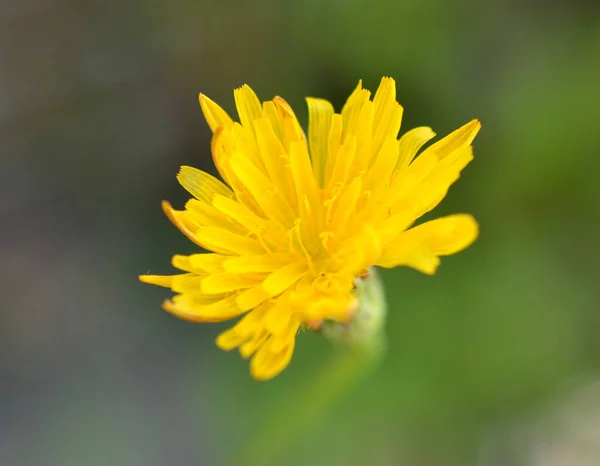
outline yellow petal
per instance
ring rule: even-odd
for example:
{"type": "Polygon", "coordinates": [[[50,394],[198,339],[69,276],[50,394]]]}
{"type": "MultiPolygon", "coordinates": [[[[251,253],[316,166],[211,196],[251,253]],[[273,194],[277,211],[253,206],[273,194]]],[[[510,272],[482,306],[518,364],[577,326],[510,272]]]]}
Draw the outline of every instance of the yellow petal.
{"type": "Polygon", "coordinates": [[[250,368],[251,374],[256,380],[265,381],[270,379],[277,375],[286,368],[290,361],[294,350],[295,342],[295,337],[288,341],[286,346],[281,350],[277,352],[273,352],[271,340],[268,340],[254,355],[251,361],[250,368]]]}
{"type": "Polygon", "coordinates": [[[230,273],[255,273],[272,272],[293,261],[290,255],[286,253],[267,253],[262,255],[242,256],[229,258],[223,265],[226,271],[230,273]]]}
{"type": "Polygon", "coordinates": [[[280,114],[283,121],[284,143],[286,150],[292,142],[299,141],[306,143],[306,137],[298,120],[292,108],[283,98],[277,96],[272,100],[280,114]]]}
{"type": "MultiPolygon", "coordinates": [[[[229,183],[235,193],[236,199],[239,202],[258,217],[266,218],[266,216],[255,200],[250,192],[241,179],[236,174],[230,159],[225,162],[225,170],[227,174],[228,183],[229,183]]],[[[214,206],[214,199],[213,204],[214,206]]]]}
{"type": "Polygon", "coordinates": [[[248,230],[255,233],[259,232],[267,227],[267,220],[257,216],[254,212],[244,205],[232,199],[218,195],[213,199],[213,206],[227,216],[246,228],[248,230]]]}
{"type": "Polygon", "coordinates": [[[265,252],[264,246],[257,240],[237,235],[229,231],[217,228],[200,226],[195,233],[196,238],[203,244],[206,249],[217,252],[223,251],[227,251],[231,254],[243,255],[246,254],[260,254],[265,252]]]}
{"type": "Polygon", "coordinates": [[[439,159],[442,159],[450,154],[457,149],[468,146],[471,144],[481,127],[481,123],[476,119],[474,119],[445,137],[428,148],[427,151],[431,151],[437,155],[439,159]]]}
{"type": "Polygon", "coordinates": [[[473,243],[478,235],[478,224],[472,216],[467,214],[455,214],[424,223],[403,233],[396,238],[394,245],[386,249],[377,264],[383,267],[394,267],[400,265],[407,265],[428,274],[433,274],[439,264],[438,256],[450,255],[459,252],[473,243]]]}
{"type": "Polygon", "coordinates": [[[360,269],[365,269],[375,262],[381,255],[382,251],[382,247],[381,240],[378,233],[373,226],[367,223],[363,227],[362,233],[363,249],[362,247],[363,262],[358,269],[354,271],[355,273],[360,269]]]}
{"type": "MultiPolygon", "coordinates": [[[[364,270],[374,264],[381,255],[382,248],[381,231],[375,229],[371,224],[368,223],[361,226],[360,233],[354,235],[343,242],[340,247],[338,255],[343,264],[340,268],[340,272],[343,272],[342,277],[338,278],[338,283],[344,283],[343,278],[349,275],[352,279],[364,270]]],[[[342,289],[338,293],[351,291],[342,289]]]]}
{"type": "MultiPolygon", "coordinates": [[[[472,146],[468,146],[455,150],[452,154],[437,162],[429,174],[420,183],[414,184],[404,191],[401,197],[392,202],[391,211],[398,212],[404,210],[410,210],[414,215],[414,219],[418,218],[436,207],[443,199],[447,193],[451,185],[459,178],[461,170],[473,159],[472,146]]],[[[432,158],[436,155],[427,151],[418,157],[432,158]]]]}
{"type": "Polygon", "coordinates": [[[234,196],[233,192],[223,183],[209,174],[195,168],[187,166],[182,166],[177,178],[181,185],[191,194],[197,199],[205,202],[211,204],[215,195],[219,194],[232,199],[234,196]]]}
{"type": "Polygon", "coordinates": [[[188,295],[180,295],[181,299],[171,301],[168,300],[163,303],[163,308],[167,311],[182,319],[197,322],[219,322],[236,317],[245,312],[236,305],[235,296],[230,296],[220,300],[212,304],[204,305],[195,304],[188,295]]]}
{"type": "Polygon", "coordinates": [[[335,166],[340,147],[342,143],[343,123],[342,116],[339,114],[334,114],[332,117],[331,127],[328,139],[328,153],[325,172],[324,186],[329,186],[331,177],[335,166]]]}
{"type": "Polygon", "coordinates": [[[252,309],[258,306],[270,298],[270,295],[266,292],[262,286],[256,286],[258,287],[251,288],[240,293],[236,299],[237,304],[241,309],[248,310],[252,309]]]}
{"type": "Polygon", "coordinates": [[[230,186],[232,182],[227,165],[227,161],[231,156],[235,147],[234,142],[231,137],[231,131],[225,131],[225,127],[218,127],[214,132],[211,141],[211,153],[215,167],[225,182],[230,186]]]}
{"type": "Polygon", "coordinates": [[[435,136],[435,134],[430,127],[417,127],[405,133],[398,141],[398,147],[399,155],[397,165],[397,170],[402,170],[406,168],[414,158],[421,147],[435,136]]]}
{"type": "Polygon", "coordinates": [[[301,323],[295,315],[290,314],[290,318],[286,320],[286,325],[279,331],[273,334],[271,340],[271,347],[272,351],[277,352],[281,351],[294,339],[298,333],[301,323]]]}
{"type": "Polygon", "coordinates": [[[327,191],[333,190],[336,186],[340,186],[345,184],[350,173],[351,168],[355,158],[357,150],[357,140],[354,135],[350,135],[344,142],[340,148],[336,157],[335,165],[332,170],[332,173],[327,186],[327,191]]]}
{"type": "Polygon", "coordinates": [[[294,262],[282,267],[269,275],[262,284],[262,288],[271,296],[275,296],[280,294],[290,287],[304,275],[307,271],[307,265],[300,262],[294,262]]]}
{"type": "Polygon", "coordinates": [[[176,275],[172,277],[172,283],[171,288],[173,292],[180,293],[196,293],[200,291],[201,284],[203,279],[205,275],[200,275],[192,273],[188,274],[182,274],[176,275]]]}
{"type": "Polygon", "coordinates": [[[248,339],[247,335],[243,335],[237,332],[234,327],[226,330],[219,335],[216,340],[216,344],[221,350],[226,351],[230,351],[236,348],[242,344],[248,339]]]}
{"type": "Polygon", "coordinates": [[[180,231],[196,244],[205,249],[222,254],[233,254],[237,255],[250,254],[260,254],[266,251],[264,247],[258,240],[247,237],[238,235],[227,230],[213,227],[201,226],[194,222],[193,216],[189,215],[189,211],[175,211],[168,202],[163,201],[162,206],[164,211],[167,216],[180,231]]]}
{"type": "Polygon", "coordinates": [[[205,254],[194,254],[189,257],[189,262],[190,266],[195,270],[193,271],[199,270],[208,273],[217,273],[224,272],[223,264],[225,260],[229,259],[230,256],[219,254],[203,253],[205,254]]]}
{"type": "Polygon", "coordinates": [[[373,128],[374,107],[373,103],[368,99],[369,95],[367,92],[365,101],[358,107],[354,116],[346,129],[348,135],[353,134],[356,136],[357,144],[357,148],[354,159],[354,165],[351,173],[354,175],[362,175],[369,167],[373,157],[372,150],[373,128]]]}
{"type": "Polygon", "coordinates": [[[400,211],[382,220],[377,226],[377,232],[384,244],[388,244],[392,240],[411,226],[418,217],[408,209],[401,209],[400,211]]]}
{"type": "Polygon", "coordinates": [[[342,110],[344,113],[344,111],[348,112],[352,106],[356,104],[356,102],[360,95],[363,90],[362,85],[362,80],[361,78],[355,88],[346,101],[342,110]]]}
{"type": "Polygon", "coordinates": [[[422,183],[432,172],[438,162],[437,156],[433,153],[425,151],[412,163],[404,170],[400,172],[396,171],[392,178],[390,186],[390,195],[389,204],[393,206],[395,203],[404,198],[414,189],[422,183]]]}
{"type": "Polygon", "coordinates": [[[478,225],[475,219],[471,215],[465,214],[454,214],[424,223],[407,231],[405,235],[408,241],[414,241],[425,245],[430,251],[439,256],[451,255],[463,250],[474,242],[478,235],[478,225]]]}
{"type": "Polygon", "coordinates": [[[354,211],[359,197],[362,193],[362,188],[363,186],[361,177],[356,177],[339,197],[336,208],[328,228],[334,231],[342,231],[344,230],[354,211]]]}
{"type": "Polygon", "coordinates": [[[283,120],[281,115],[273,101],[264,101],[263,104],[263,114],[262,118],[267,120],[268,124],[272,129],[278,141],[283,145],[285,140],[284,130],[283,125],[283,120]]]}
{"type": "Polygon", "coordinates": [[[381,81],[373,100],[374,107],[373,130],[373,153],[375,154],[379,151],[385,140],[396,137],[400,128],[403,111],[402,107],[396,102],[396,93],[395,82],[392,78],[384,77],[381,81]]]}
{"type": "Polygon", "coordinates": [[[330,102],[322,99],[311,98],[306,99],[308,105],[309,115],[309,127],[308,138],[311,158],[314,175],[319,186],[322,186],[328,153],[328,144],[330,131],[334,109],[330,102]]]}
{"type": "Polygon", "coordinates": [[[269,338],[268,332],[264,330],[256,332],[249,340],[242,344],[239,348],[240,355],[245,359],[247,359],[251,356],[261,347],[262,347],[269,338]]]}
{"type": "Polygon", "coordinates": [[[322,319],[328,319],[346,323],[351,317],[356,306],[356,298],[350,294],[333,297],[326,296],[315,299],[306,305],[302,312],[303,319],[307,321],[316,321],[322,319]]]}
{"type": "MultiPolygon", "coordinates": [[[[191,199],[186,203],[185,207],[189,214],[193,216],[195,221],[198,225],[215,227],[218,228],[226,229],[241,235],[248,235],[248,229],[233,218],[212,205],[196,199],[191,199]]],[[[236,202],[219,194],[214,197],[219,197],[234,202],[236,202]]]]}
{"type": "Polygon", "coordinates": [[[227,113],[217,104],[209,98],[201,93],[199,95],[199,100],[202,111],[209,126],[214,133],[218,128],[231,126],[234,123],[227,113]]]}
{"type": "Polygon", "coordinates": [[[264,276],[253,274],[245,274],[231,273],[223,272],[225,273],[212,274],[204,278],[201,283],[201,289],[203,293],[210,294],[215,294],[226,293],[255,286],[261,283],[264,278],[264,276]]]}
{"type": "Polygon", "coordinates": [[[264,321],[266,329],[272,334],[281,334],[283,330],[285,330],[290,322],[292,315],[289,305],[286,300],[282,298],[278,299],[276,304],[272,307],[269,310],[265,315],[264,321]]]}
{"type": "Polygon", "coordinates": [[[362,88],[362,81],[359,81],[358,85],[347,100],[341,112],[344,134],[354,133],[357,119],[361,109],[365,102],[369,101],[370,93],[368,90],[362,88]]]}
{"type": "Polygon", "coordinates": [[[267,176],[246,158],[240,155],[236,155],[231,159],[231,164],[235,174],[246,187],[261,208],[269,218],[285,227],[290,227],[294,222],[294,210],[290,205],[284,194],[279,191],[273,184],[267,176]]]}
{"type": "Polygon", "coordinates": [[[181,270],[188,272],[197,272],[197,270],[191,265],[190,260],[190,256],[178,255],[174,255],[171,262],[173,266],[181,270]]]}
{"type": "Polygon", "coordinates": [[[241,124],[246,128],[253,130],[254,125],[254,121],[262,116],[262,107],[258,98],[252,89],[247,85],[245,84],[234,91],[234,97],[241,124]]]}
{"type": "Polygon", "coordinates": [[[474,158],[472,146],[464,146],[457,149],[450,153],[437,164],[432,176],[439,174],[444,176],[445,172],[450,172],[457,174],[471,162],[474,158]]]}
{"type": "Polygon", "coordinates": [[[260,117],[260,115],[254,119],[251,127],[244,126],[235,122],[230,131],[232,140],[234,141],[234,149],[230,155],[241,154],[264,172],[265,168],[263,164],[261,155],[258,148],[255,131],[255,123],[260,117]]]}
{"type": "Polygon", "coordinates": [[[263,329],[263,317],[265,313],[265,307],[263,306],[249,312],[244,316],[231,328],[225,331],[218,336],[216,340],[216,343],[219,348],[225,351],[229,351],[243,344],[254,335],[262,333],[263,329]]]}
{"type": "Polygon", "coordinates": [[[168,288],[171,288],[173,276],[153,275],[141,275],[138,277],[141,282],[155,285],[168,288]]]}
{"type": "MultiPolygon", "coordinates": [[[[197,226],[191,224],[188,213],[183,211],[178,211],[174,209],[168,201],[162,201],[161,206],[165,214],[174,225],[190,240],[202,248],[207,248],[196,235],[197,226]]],[[[222,249],[217,252],[224,252],[222,249]]]]}
{"type": "Polygon", "coordinates": [[[291,179],[291,174],[284,161],[287,157],[287,153],[281,142],[277,137],[266,116],[255,121],[255,127],[258,145],[262,161],[266,169],[266,173],[274,186],[288,198],[291,206],[295,206],[295,193],[290,187],[290,180],[288,174],[291,179]]]}
{"type": "Polygon", "coordinates": [[[440,262],[438,257],[421,244],[411,244],[401,240],[402,234],[396,238],[396,243],[390,246],[384,250],[382,255],[376,263],[377,267],[392,268],[399,266],[409,266],[423,273],[431,275],[434,274],[440,262]]]}
{"type": "MultiPolygon", "coordinates": [[[[290,165],[298,203],[298,208],[299,212],[306,212],[304,205],[304,200],[307,200],[309,206],[316,207],[319,200],[319,193],[317,183],[312,171],[310,160],[306,145],[302,142],[298,141],[290,144],[290,165]]],[[[314,211],[312,216],[316,217],[314,211]]]]}
{"type": "Polygon", "coordinates": [[[373,190],[382,189],[388,186],[392,174],[397,164],[399,153],[397,140],[390,138],[383,143],[374,163],[367,174],[367,178],[365,182],[365,190],[373,190]]]}

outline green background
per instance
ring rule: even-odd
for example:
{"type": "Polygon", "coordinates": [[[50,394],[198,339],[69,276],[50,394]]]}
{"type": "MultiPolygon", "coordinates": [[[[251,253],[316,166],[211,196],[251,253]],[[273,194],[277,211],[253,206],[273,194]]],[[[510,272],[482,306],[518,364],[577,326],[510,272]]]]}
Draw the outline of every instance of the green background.
{"type": "Polygon", "coordinates": [[[221,465],[230,457],[243,457],[242,464],[267,465],[268,454],[281,450],[273,465],[528,466],[600,465],[600,384],[599,188],[600,158],[600,14],[596,2],[389,0],[210,2],[203,0],[50,1],[2,2],[0,37],[0,219],[0,267],[3,302],[0,325],[0,464],[8,466],[221,465]],[[436,277],[427,277],[407,268],[382,272],[389,299],[387,356],[379,367],[341,392],[329,406],[312,409],[332,348],[310,332],[300,335],[292,365],[272,382],[258,383],[249,378],[246,360],[215,348],[213,339],[226,325],[195,325],[175,319],[159,308],[168,291],[137,282],[138,273],[171,273],[170,255],[196,250],[162,215],[160,201],[167,198],[180,208],[187,196],[174,178],[181,164],[212,170],[209,133],[196,100],[200,91],[233,111],[232,88],[248,82],[264,101],[280,94],[293,105],[301,121],[306,122],[305,95],[329,98],[339,110],[360,77],[373,92],[384,75],[395,77],[404,115],[402,131],[425,124],[442,136],[476,116],[484,125],[474,144],[476,157],[435,213],[470,212],[481,222],[481,239],[462,254],[444,259],[436,277]]]}

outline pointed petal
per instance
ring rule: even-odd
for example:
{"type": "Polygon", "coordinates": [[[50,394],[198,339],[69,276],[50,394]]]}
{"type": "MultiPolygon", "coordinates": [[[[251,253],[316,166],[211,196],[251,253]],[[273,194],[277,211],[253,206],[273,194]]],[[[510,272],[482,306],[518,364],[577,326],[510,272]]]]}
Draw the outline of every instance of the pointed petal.
{"type": "Polygon", "coordinates": [[[417,127],[407,132],[399,139],[398,144],[399,155],[397,165],[397,170],[403,170],[411,163],[422,146],[434,137],[435,137],[435,134],[430,127],[417,127]]]}
{"type": "Polygon", "coordinates": [[[306,99],[308,105],[309,115],[309,125],[308,140],[314,175],[319,186],[322,186],[328,154],[328,144],[329,136],[334,110],[330,102],[322,99],[311,98],[306,99]]]}
{"type": "Polygon", "coordinates": [[[154,275],[141,275],[138,277],[141,282],[155,285],[168,288],[171,288],[172,284],[172,276],[154,275]]]}
{"type": "Polygon", "coordinates": [[[263,112],[261,103],[255,93],[248,85],[245,84],[234,91],[234,97],[241,124],[246,128],[253,130],[255,120],[261,117],[263,112]]]}
{"type": "Polygon", "coordinates": [[[283,121],[284,143],[287,149],[292,142],[299,141],[303,141],[306,145],[306,137],[302,128],[292,108],[283,98],[277,96],[272,100],[280,114],[283,121]]]}
{"type": "Polygon", "coordinates": [[[205,95],[200,92],[199,97],[200,105],[205,118],[209,126],[213,133],[219,128],[223,127],[227,128],[233,124],[232,120],[226,112],[217,104],[205,95]]]}
{"type": "Polygon", "coordinates": [[[194,243],[207,250],[223,254],[232,254],[236,255],[251,254],[260,254],[265,252],[265,248],[258,240],[236,234],[226,229],[219,228],[200,225],[194,220],[194,216],[188,211],[176,211],[167,201],[163,201],[162,206],[165,213],[175,226],[194,243]]]}
{"type": "Polygon", "coordinates": [[[372,150],[374,154],[378,153],[385,140],[392,138],[396,138],[400,129],[403,111],[403,109],[396,101],[396,94],[395,81],[391,78],[384,77],[381,82],[373,100],[374,108],[373,131],[373,145],[372,150]]]}
{"type": "Polygon", "coordinates": [[[364,101],[369,100],[370,92],[367,90],[362,88],[362,80],[359,80],[358,84],[345,103],[343,107],[341,112],[343,127],[345,132],[357,112],[364,101]]]}
{"type": "MultiPolygon", "coordinates": [[[[397,212],[404,210],[408,210],[413,213],[415,220],[434,208],[441,202],[446,195],[451,185],[459,178],[461,170],[473,159],[472,146],[467,146],[454,151],[452,154],[437,162],[429,174],[417,184],[413,183],[408,189],[404,190],[402,196],[396,199],[392,204],[392,211],[397,212]]],[[[426,151],[406,170],[408,171],[422,158],[436,158],[435,154],[431,152],[426,151]]]]}
{"type": "Polygon", "coordinates": [[[449,155],[456,150],[470,145],[474,139],[481,127],[481,123],[475,118],[460,128],[454,131],[431,146],[426,150],[435,153],[440,160],[449,155]]]}

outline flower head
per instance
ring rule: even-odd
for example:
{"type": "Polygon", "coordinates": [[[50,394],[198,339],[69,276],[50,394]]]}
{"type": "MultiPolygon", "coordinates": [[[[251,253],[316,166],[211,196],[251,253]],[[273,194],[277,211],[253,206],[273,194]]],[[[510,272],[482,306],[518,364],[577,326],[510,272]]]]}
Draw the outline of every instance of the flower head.
{"type": "Polygon", "coordinates": [[[291,107],[280,96],[262,103],[247,84],[233,92],[240,122],[234,122],[222,108],[201,93],[200,106],[213,133],[212,148],[213,161],[224,182],[195,168],[184,166],[176,178],[193,197],[182,210],[174,210],[168,202],[162,202],[166,215],[190,240],[211,253],[173,256],[173,265],[185,273],[171,276],[141,275],[142,281],[170,288],[177,295],[162,306],[173,315],[195,322],[216,322],[244,316],[217,338],[217,345],[224,350],[238,348],[243,357],[251,358],[251,375],[258,380],[271,379],[290,363],[299,327],[318,328],[324,321],[351,322],[357,309],[354,281],[374,265],[384,267],[409,266],[427,274],[434,274],[442,256],[453,254],[469,246],[478,236],[478,224],[469,214],[452,215],[412,226],[416,220],[439,203],[473,157],[471,144],[481,125],[475,119],[416,155],[435,134],[429,127],[414,128],[398,139],[403,110],[396,101],[394,79],[383,78],[374,97],[359,84],[338,114],[326,100],[308,98],[309,121],[307,138],[291,107]]]}

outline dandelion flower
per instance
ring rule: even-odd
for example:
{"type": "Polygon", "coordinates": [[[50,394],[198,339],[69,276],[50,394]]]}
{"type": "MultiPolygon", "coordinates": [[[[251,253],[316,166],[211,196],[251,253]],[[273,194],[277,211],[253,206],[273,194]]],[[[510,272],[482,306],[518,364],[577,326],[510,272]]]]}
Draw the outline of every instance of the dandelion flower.
{"type": "Polygon", "coordinates": [[[455,214],[412,226],[418,218],[438,205],[473,156],[471,144],[481,125],[475,119],[421,151],[422,147],[436,135],[429,127],[417,127],[398,137],[403,109],[396,101],[394,79],[383,78],[373,98],[360,82],[338,114],[327,100],[307,98],[309,117],[307,138],[291,107],[280,96],[262,103],[247,84],[233,92],[240,122],[234,121],[222,108],[201,93],[200,106],[213,133],[211,154],[222,181],[198,169],[183,165],[176,179],[193,197],[182,210],[176,210],[167,202],[162,202],[166,215],[190,240],[210,253],[173,256],[172,265],[184,273],[170,276],[142,275],[141,281],[170,288],[177,295],[163,303],[164,309],[180,318],[196,322],[219,322],[243,316],[234,326],[219,335],[215,343],[225,351],[237,348],[244,358],[250,358],[250,373],[257,380],[268,380],[280,373],[290,362],[299,328],[318,328],[325,322],[351,323],[359,308],[354,283],[372,267],[408,266],[426,274],[434,274],[442,256],[458,253],[476,240],[479,226],[471,215],[455,214]]]}

